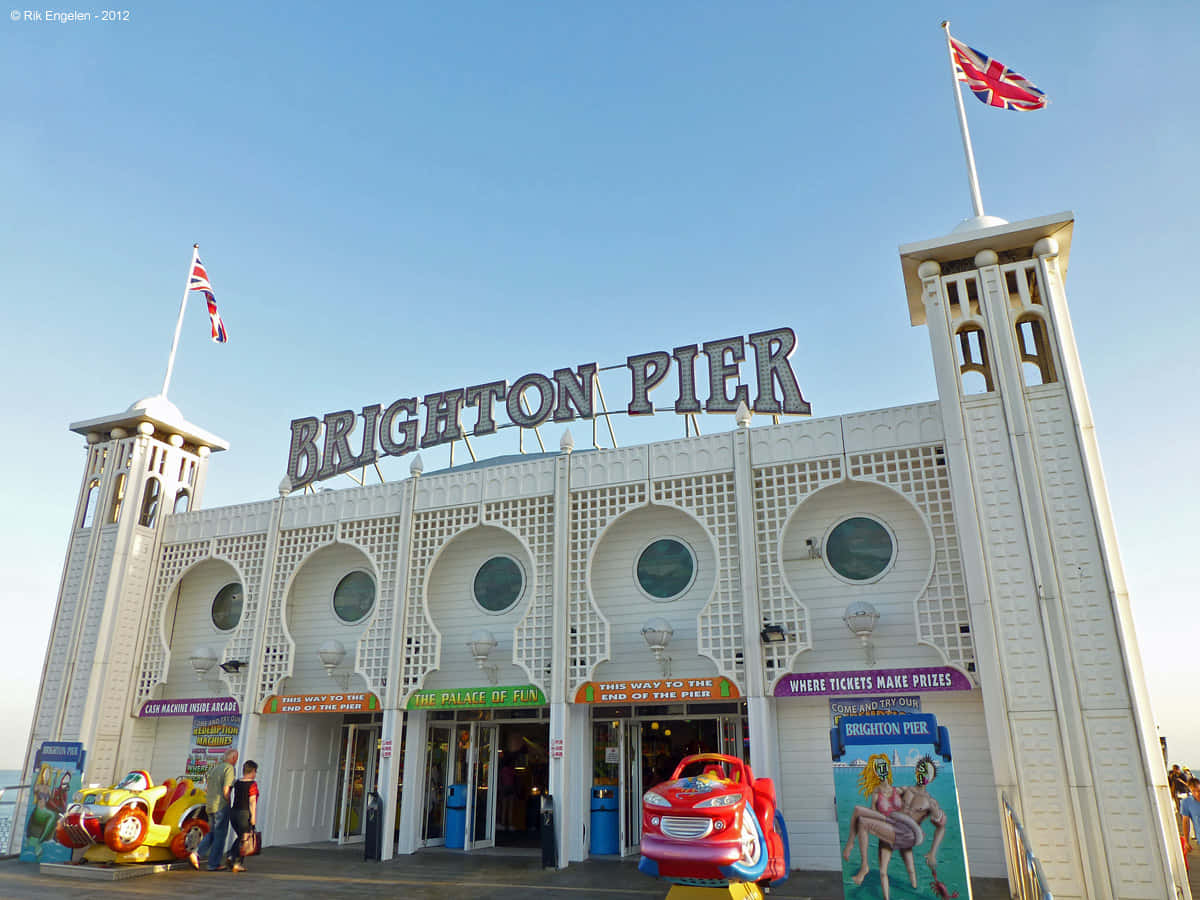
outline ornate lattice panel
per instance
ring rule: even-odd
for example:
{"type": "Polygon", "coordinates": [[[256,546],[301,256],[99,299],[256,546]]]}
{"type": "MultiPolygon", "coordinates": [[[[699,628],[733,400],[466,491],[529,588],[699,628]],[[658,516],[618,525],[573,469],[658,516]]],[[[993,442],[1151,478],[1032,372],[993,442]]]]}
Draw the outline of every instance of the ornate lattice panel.
{"type": "Polygon", "coordinates": [[[702,521],[717,543],[719,565],[714,595],[698,616],[698,650],[715,662],[721,674],[744,686],[744,605],[740,590],[741,574],[733,473],[725,472],[695,477],[664,480],[653,485],[654,502],[674,504],[689,511],[702,521]]]}
{"type": "Polygon", "coordinates": [[[877,481],[895,488],[915,504],[924,515],[932,532],[935,558],[932,576],[928,585],[916,601],[918,640],[937,649],[949,664],[970,672],[975,671],[975,653],[970,630],[970,620],[965,582],[956,534],[948,466],[943,446],[939,444],[849,455],[849,474],[853,479],[877,481]]]}
{"type": "Polygon", "coordinates": [[[336,524],[280,530],[265,620],[263,624],[264,634],[262,666],[258,700],[254,706],[259,707],[269,695],[276,692],[280,682],[292,672],[295,643],[287,631],[283,614],[286,590],[289,580],[302,561],[317,549],[333,541],[336,533],[336,524]]]}
{"type": "Polygon", "coordinates": [[[135,700],[137,706],[150,697],[155,686],[166,680],[169,662],[169,648],[164,639],[162,629],[163,614],[173,588],[187,569],[210,556],[212,545],[210,539],[163,545],[159,557],[159,564],[152,597],[148,613],[148,627],[135,700]]]}
{"type": "Polygon", "coordinates": [[[429,616],[425,600],[425,583],[428,567],[439,550],[454,536],[478,523],[479,507],[471,505],[416,512],[413,517],[411,547],[406,594],[404,644],[397,654],[401,661],[401,703],[405,701],[410,693],[419,688],[426,675],[440,664],[440,635],[429,616]]]}
{"type": "MultiPolygon", "coordinates": [[[[264,592],[263,575],[263,566],[268,540],[267,533],[254,534],[220,537],[215,539],[213,555],[230,562],[238,572],[242,582],[243,605],[241,618],[226,650],[228,659],[250,660],[254,637],[260,627],[261,598],[264,592]]],[[[232,695],[238,698],[244,707],[248,698],[246,694],[248,670],[244,669],[224,676],[230,684],[232,695]]]]}
{"type": "Polygon", "coordinates": [[[629,509],[645,504],[647,499],[647,485],[639,483],[573,492],[570,498],[571,516],[570,556],[568,566],[569,674],[569,696],[590,677],[594,667],[609,656],[610,638],[608,622],[590,597],[587,586],[588,555],[599,536],[612,521],[629,509]]]}
{"type": "Polygon", "coordinates": [[[340,523],[340,540],[358,546],[371,560],[380,576],[377,591],[377,610],[358,644],[356,669],[364,676],[371,690],[383,697],[387,690],[392,629],[394,617],[397,571],[400,549],[398,541],[401,521],[399,515],[340,523]]]}
{"type": "Polygon", "coordinates": [[[818,489],[841,480],[843,476],[843,458],[839,456],[759,468],[754,471],[754,492],[760,612],[763,624],[782,625],[785,635],[784,641],[763,645],[763,657],[768,683],[789,669],[791,661],[797,654],[812,647],[808,608],[791,593],[785,579],[779,552],[782,529],[789,516],[804,499],[818,489]]]}
{"type": "Polygon", "coordinates": [[[549,696],[553,637],[553,557],[554,535],[553,499],[550,495],[489,503],[484,506],[484,521],[512,529],[524,540],[532,552],[534,568],[534,590],[525,614],[515,630],[513,661],[525,668],[533,682],[549,696]]]}

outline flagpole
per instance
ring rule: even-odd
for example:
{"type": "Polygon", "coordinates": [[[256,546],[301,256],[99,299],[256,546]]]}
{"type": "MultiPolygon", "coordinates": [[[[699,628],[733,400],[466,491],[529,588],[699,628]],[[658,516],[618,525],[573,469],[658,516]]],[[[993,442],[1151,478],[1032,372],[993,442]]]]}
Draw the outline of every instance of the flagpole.
{"type": "Polygon", "coordinates": [[[190,291],[191,277],[198,255],[198,244],[194,244],[192,257],[188,267],[188,274],[183,294],[172,346],[167,366],[161,394],[164,400],[166,399],[169,385],[171,378],[185,313],[186,305],[190,291]]]}
{"type": "Polygon", "coordinates": [[[950,59],[953,85],[958,117],[967,165],[969,182],[974,213],[977,218],[985,216],[976,169],[976,166],[957,73],[958,68],[950,41],[949,23],[946,19],[941,24],[946,36],[948,53],[950,59]]]}

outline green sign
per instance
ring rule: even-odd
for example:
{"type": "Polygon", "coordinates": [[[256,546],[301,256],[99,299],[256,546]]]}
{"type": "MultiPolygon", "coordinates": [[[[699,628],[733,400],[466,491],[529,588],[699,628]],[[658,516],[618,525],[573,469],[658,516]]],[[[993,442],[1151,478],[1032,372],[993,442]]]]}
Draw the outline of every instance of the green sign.
{"type": "Polygon", "coordinates": [[[438,689],[417,691],[409,697],[406,706],[407,710],[426,710],[504,707],[534,707],[546,705],[547,701],[541,690],[533,685],[496,686],[460,689],[438,689]]]}

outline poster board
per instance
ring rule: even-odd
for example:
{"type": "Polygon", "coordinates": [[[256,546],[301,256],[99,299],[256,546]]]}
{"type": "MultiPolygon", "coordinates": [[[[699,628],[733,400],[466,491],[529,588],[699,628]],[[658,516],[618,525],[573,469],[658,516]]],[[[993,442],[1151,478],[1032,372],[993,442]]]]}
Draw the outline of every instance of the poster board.
{"type": "Polygon", "coordinates": [[[240,714],[226,714],[222,715],[193,715],[192,725],[191,748],[185,764],[184,775],[196,782],[202,784],[210,767],[221,759],[226,751],[236,748],[237,740],[240,729],[241,718],[240,714]]]}
{"type": "Polygon", "coordinates": [[[26,862],[70,863],[73,850],[60,844],[54,838],[57,823],[81,787],[83,770],[86,755],[81,742],[44,742],[36,753],[33,774],[32,803],[25,824],[19,859],[26,862]]]}
{"type": "Polygon", "coordinates": [[[931,714],[884,715],[842,716],[830,732],[844,894],[847,900],[926,900],[930,897],[972,897],[948,730],[931,714]]]}

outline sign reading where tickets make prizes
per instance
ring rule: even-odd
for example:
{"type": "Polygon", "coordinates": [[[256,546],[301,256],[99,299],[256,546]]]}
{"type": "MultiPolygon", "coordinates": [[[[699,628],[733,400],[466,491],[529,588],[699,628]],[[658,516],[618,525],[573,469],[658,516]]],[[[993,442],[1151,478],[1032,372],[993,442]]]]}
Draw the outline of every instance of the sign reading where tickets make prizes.
{"type": "Polygon", "coordinates": [[[972,897],[948,731],[932,714],[914,713],[899,715],[842,716],[830,735],[845,900],[926,900],[930,897],[972,897]]]}
{"type": "Polygon", "coordinates": [[[538,707],[546,705],[547,701],[542,691],[537,686],[530,685],[487,687],[456,689],[434,689],[415,691],[409,698],[405,707],[410,710],[518,707],[538,707]]]}
{"type": "Polygon", "coordinates": [[[36,753],[32,797],[32,803],[26,823],[19,858],[24,862],[70,863],[73,850],[60,844],[55,839],[55,832],[58,821],[81,786],[86,754],[80,742],[43,742],[36,753]]]}
{"type": "Polygon", "coordinates": [[[974,686],[966,675],[953,667],[925,667],[805,673],[794,673],[783,676],[776,682],[773,692],[774,697],[887,694],[899,691],[948,691],[971,690],[974,686]]]}

